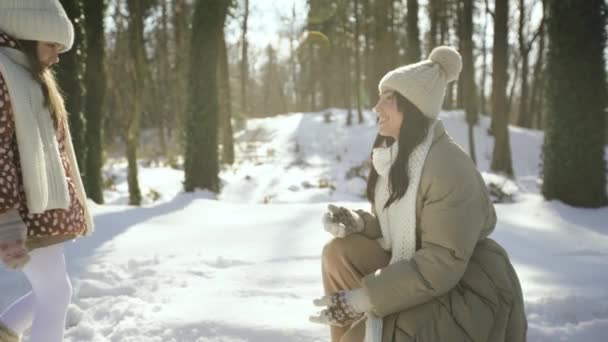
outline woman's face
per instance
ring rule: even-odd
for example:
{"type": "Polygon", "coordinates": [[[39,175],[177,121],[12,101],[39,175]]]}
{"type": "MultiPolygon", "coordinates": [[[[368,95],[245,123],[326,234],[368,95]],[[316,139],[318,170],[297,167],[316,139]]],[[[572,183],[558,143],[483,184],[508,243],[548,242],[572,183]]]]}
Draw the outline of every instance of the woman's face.
{"type": "Polygon", "coordinates": [[[393,90],[386,90],[379,94],[379,100],[374,109],[378,117],[378,130],[380,135],[387,137],[393,137],[394,139],[398,139],[403,119],[403,114],[397,109],[397,99],[393,90]]]}
{"type": "Polygon", "coordinates": [[[44,68],[48,68],[55,64],[59,62],[59,58],[58,56],[61,49],[61,44],[48,42],[38,42],[37,46],[37,50],[38,58],[44,68]]]}

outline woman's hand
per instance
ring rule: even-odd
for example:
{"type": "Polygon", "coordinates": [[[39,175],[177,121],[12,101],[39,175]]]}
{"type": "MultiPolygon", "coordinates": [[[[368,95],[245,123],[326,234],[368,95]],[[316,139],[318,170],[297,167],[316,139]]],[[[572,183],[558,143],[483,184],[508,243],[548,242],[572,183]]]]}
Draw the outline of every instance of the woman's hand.
{"type": "Polygon", "coordinates": [[[340,291],[313,301],[316,306],[327,307],[318,314],[310,317],[309,320],[314,323],[325,324],[337,326],[346,326],[351,324],[363,316],[363,313],[371,310],[372,306],[368,296],[362,288],[348,291],[340,291]]]}
{"type": "Polygon", "coordinates": [[[338,207],[332,204],[328,204],[328,211],[324,213],[322,220],[325,230],[337,238],[343,238],[354,233],[360,232],[364,230],[364,221],[362,217],[355,212],[344,207],[338,207]]]}

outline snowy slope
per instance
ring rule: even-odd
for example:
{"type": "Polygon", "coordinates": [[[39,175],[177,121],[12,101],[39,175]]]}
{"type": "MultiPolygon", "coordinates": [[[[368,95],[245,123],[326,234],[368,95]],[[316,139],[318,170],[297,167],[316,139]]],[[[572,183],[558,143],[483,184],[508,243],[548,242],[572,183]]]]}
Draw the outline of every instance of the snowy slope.
{"type": "MultiPolygon", "coordinates": [[[[268,341],[273,342],[328,341],[327,328],[308,323],[307,317],[316,310],[310,302],[322,293],[319,256],[323,245],[330,237],[321,228],[319,218],[328,202],[335,202],[355,208],[369,207],[361,196],[365,184],[355,171],[363,165],[360,175],[367,172],[365,165],[375,133],[372,113],[366,113],[366,124],[346,128],[344,110],[331,109],[333,122],[325,123],[324,113],[296,113],[273,118],[250,120],[245,130],[237,133],[237,164],[221,171],[222,193],[217,196],[206,192],[183,194],[180,189],[183,176],[178,169],[144,167],[139,171],[143,194],[155,190],[161,197],[139,209],[126,206],[125,164],[114,163],[107,166],[106,173],[115,176],[116,188],[105,193],[111,204],[93,207],[97,229],[96,235],[67,244],[67,255],[76,293],[68,321],[67,341],[229,341],[268,341]]],[[[543,133],[511,127],[511,139],[517,188],[514,203],[496,205],[499,221],[493,237],[506,247],[521,278],[530,325],[529,341],[605,341],[608,330],[608,208],[592,210],[572,208],[556,201],[546,202],[538,193],[539,156],[543,133]]],[[[4,307],[27,290],[27,283],[21,275],[1,270],[0,275],[0,305],[4,307]]],[[[493,140],[485,134],[489,121],[483,117],[475,132],[479,165],[487,181],[503,178],[487,173],[493,140]]],[[[462,145],[467,147],[466,126],[461,112],[448,112],[441,115],[448,132],[462,145]]]]}

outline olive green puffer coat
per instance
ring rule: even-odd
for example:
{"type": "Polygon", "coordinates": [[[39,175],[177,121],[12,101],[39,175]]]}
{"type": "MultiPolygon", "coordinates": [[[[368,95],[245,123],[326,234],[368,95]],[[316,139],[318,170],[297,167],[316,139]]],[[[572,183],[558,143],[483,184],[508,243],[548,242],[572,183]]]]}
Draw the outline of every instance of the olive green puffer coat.
{"type": "MultiPolygon", "coordinates": [[[[496,222],[496,214],[487,192],[483,179],[466,153],[452,140],[440,122],[435,129],[435,136],[423,169],[416,203],[417,227],[417,250],[413,258],[392,264],[363,278],[363,287],[369,295],[376,314],[384,319],[383,342],[428,341],[506,341],[513,342],[526,340],[527,326],[521,289],[518,278],[504,249],[488,237],[494,229],[496,222]]],[[[366,223],[364,234],[371,238],[377,238],[381,234],[375,214],[363,214],[366,223]]]]}

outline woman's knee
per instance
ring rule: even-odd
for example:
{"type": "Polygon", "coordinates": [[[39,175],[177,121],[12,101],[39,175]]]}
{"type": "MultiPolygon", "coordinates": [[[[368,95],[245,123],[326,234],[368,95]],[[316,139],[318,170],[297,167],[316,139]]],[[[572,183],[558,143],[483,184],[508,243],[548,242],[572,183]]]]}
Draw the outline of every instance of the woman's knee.
{"type": "Polygon", "coordinates": [[[341,264],[348,258],[349,252],[351,245],[349,237],[343,238],[334,238],[324,245],[322,252],[322,259],[323,265],[327,266],[341,264]]]}
{"type": "Polygon", "coordinates": [[[364,258],[367,253],[366,248],[367,250],[370,244],[375,242],[359,234],[353,234],[342,238],[334,238],[325,245],[322,252],[322,261],[324,266],[336,266],[357,264],[359,259],[364,258]]]}

